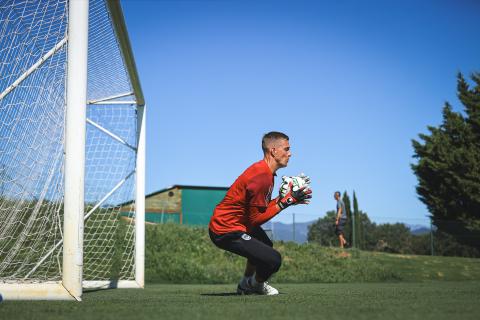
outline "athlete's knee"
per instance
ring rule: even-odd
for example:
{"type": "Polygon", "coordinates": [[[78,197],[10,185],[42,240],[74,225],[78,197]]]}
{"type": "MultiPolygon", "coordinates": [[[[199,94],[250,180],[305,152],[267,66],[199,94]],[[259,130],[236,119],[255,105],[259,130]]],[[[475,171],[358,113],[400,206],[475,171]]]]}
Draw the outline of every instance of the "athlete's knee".
{"type": "Polygon", "coordinates": [[[269,246],[272,247],[273,247],[273,243],[270,239],[266,238],[268,239],[265,239],[264,243],[269,246]]]}

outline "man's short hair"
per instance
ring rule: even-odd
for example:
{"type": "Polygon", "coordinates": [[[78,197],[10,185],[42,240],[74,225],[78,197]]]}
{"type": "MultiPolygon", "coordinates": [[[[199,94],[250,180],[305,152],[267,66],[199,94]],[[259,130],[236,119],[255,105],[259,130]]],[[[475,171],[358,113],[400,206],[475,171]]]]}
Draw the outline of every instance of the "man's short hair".
{"type": "Polygon", "coordinates": [[[338,194],[339,198],[341,196],[341,192],[339,191],[335,191],[334,195],[337,195],[338,194]]]}
{"type": "Polygon", "coordinates": [[[268,146],[272,143],[271,142],[281,139],[289,140],[289,137],[285,134],[281,132],[272,131],[272,132],[267,133],[263,136],[262,141],[262,149],[264,153],[267,153],[269,148],[268,146]]]}

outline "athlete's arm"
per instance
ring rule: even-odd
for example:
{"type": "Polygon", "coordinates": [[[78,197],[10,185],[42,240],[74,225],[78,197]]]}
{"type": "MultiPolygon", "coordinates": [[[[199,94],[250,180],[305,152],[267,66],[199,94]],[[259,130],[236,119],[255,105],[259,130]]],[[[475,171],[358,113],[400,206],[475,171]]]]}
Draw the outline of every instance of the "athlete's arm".
{"type": "Polygon", "coordinates": [[[252,226],[258,226],[268,221],[276,215],[281,211],[281,209],[277,203],[277,199],[273,199],[275,200],[270,201],[267,207],[250,207],[249,210],[250,214],[249,217],[249,221],[252,226]]]}

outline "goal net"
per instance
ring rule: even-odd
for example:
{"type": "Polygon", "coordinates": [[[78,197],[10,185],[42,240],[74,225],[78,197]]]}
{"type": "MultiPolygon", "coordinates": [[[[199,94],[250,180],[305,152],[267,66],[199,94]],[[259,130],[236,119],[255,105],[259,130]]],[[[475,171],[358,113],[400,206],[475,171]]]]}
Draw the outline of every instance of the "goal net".
{"type": "Polygon", "coordinates": [[[0,0],[0,293],[4,299],[81,299],[82,288],[143,287],[144,191],[144,102],[120,6],[117,1],[101,0],[38,0],[0,0]],[[71,8],[84,8],[84,27],[77,27],[81,10],[71,8]],[[84,59],[77,59],[82,51],[75,48],[80,48],[86,52],[84,59]],[[85,118],[74,116],[79,111],[85,118]]]}

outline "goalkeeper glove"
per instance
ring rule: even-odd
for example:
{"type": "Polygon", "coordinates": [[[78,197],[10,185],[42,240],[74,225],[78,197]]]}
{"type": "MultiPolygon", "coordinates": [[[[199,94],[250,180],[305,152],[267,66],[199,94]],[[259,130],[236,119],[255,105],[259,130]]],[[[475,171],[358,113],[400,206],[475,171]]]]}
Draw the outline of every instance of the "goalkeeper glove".
{"type": "Polygon", "coordinates": [[[282,178],[282,182],[280,186],[279,194],[282,199],[288,192],[289,192],[291,187],[288,185],[292,182],[292,186],[295,191],[299,189],[301,187],[306,187],[308,188],[311,182],[311,178],[303,173],[299,174],[301,175],[295,176],[283,176],[282,178]]]}
{"type": "Polygon", "coordinates": [[[310,177],[306,175],[303,173],[302,172],[299,176],[300,178],[304,180],[305,185],[310,185],[311,181],[310,177]]]}
{"type": "Polygon", "coordinates": [[[279,199],[277,203],[282,210],[286,208],[291,205],[302,204],[307,204],[311,201],[308,200],[312,198],[312,191],[311,189],[307,187],[303,187],[295,191],[293,191],[292,187],[292,183],[290,182],[288,186],[289,190],[289,191],[284,197],[279,199]]]}

